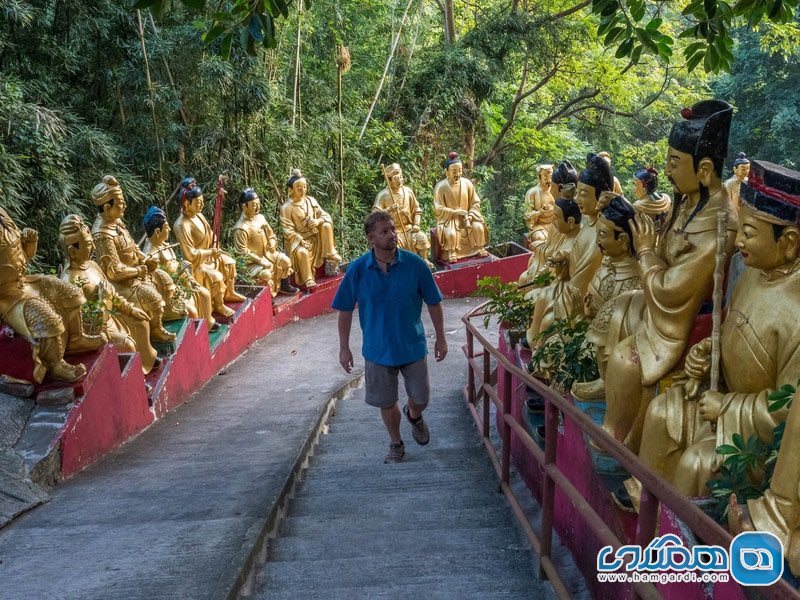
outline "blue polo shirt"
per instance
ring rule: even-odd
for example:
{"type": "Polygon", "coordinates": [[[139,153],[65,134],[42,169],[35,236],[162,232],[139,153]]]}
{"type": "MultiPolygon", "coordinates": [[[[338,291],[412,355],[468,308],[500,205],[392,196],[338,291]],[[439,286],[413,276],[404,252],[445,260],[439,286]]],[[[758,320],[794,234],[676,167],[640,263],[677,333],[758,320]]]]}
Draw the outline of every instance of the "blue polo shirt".
{"type": "Polygon", "coordinates": [[[332,308],[341,311],[353,311],[357,304],[359,311],[359,320],[363,335],[362,353],[365,359],[377,364],[394,367],[412,363],[426,356],[428,351],[421,316],[422,301],[431,306],[441,302],[442,295],[424,261],[414,253],[398,248],[395,260],[384,274],[371,249],[350,264],[332,302],[332,308]]]}

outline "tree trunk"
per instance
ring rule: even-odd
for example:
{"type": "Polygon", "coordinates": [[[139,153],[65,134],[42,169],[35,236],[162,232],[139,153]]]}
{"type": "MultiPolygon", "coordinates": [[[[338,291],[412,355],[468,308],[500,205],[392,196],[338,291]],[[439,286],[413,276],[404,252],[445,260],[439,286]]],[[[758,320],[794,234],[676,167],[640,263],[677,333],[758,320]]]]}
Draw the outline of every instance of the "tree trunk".
{"type": "Polygon", "coordinates": [[[443,0],[444,16],[444,24],[445,42],[449,44],[455,43],[456,39],[454,8],[454,0],[443,0]]]}
{"type": "Polygon", "coordinates": [[[474,124],[470,124],[465,131],[465,154],[467,171],[471,172],[474,167],[475,141],[475,128],[474,124]]]}

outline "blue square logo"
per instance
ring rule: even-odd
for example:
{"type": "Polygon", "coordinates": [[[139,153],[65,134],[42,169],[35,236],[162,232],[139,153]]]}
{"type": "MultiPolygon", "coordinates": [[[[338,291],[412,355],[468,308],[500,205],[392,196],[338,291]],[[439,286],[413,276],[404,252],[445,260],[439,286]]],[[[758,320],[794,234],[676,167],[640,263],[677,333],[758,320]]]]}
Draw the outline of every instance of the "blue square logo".
{"type": "Polygon", "coordinates": [[[730,547],[730,569],[733,579],[742,585],[749,586],[770,586],[781,578],[784,567],[783,548],[778,538],[773,534],[766,532],[755,532],[750,531],[741,533],[734,538],[730,547]]]}

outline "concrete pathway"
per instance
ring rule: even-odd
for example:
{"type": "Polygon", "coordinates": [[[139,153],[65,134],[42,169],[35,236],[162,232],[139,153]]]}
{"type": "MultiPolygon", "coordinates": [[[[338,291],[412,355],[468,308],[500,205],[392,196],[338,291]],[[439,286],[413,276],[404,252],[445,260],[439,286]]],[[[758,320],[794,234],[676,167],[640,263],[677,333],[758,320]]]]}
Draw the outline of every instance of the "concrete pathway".
{"type": "MultiPolygon", "coordinates": [[[[240,572],[269,523],[333,397],[342,396],[353,380],[339,368],[335,315],[328,315],[283,327],[258,343],[186,404],[83,473],[52,490],[52,501],[27,513],[0,531],[0,599],[78,598],[83,599],[224,598],[238,585],[240,572]]],[[[467,299],[446,302],[445,309],[450,356],[432,372],[436,387],[436,407],[430,418],[434,441],[423,449],[408,439],[408,462],[400,465],[382,465],[386,448],[377,414],[359,415],[360,399],[348,399],[340,406],[343,412],[353,408],[351,428],[352,439],[315,486],[323,493],[322,500],[307,500],[305,526],[314,530],[313,519],[350,529],[336,515],[354,502],[343,497],[341,483],[346,475],[382,472],[396,478],[396,486],[430,491],[415,501],[405,491],[391,503],[369,509],[397,516],[419,501],[413,527],[402,528],[394,523],[389,534],[376,531],[377,522],[365,523],[364,530],[374,529],[371,538],[416,540],[419,556],[404,555],[398,565],[435,565],[439,574],[449,570],[466,575],[471,570],[488,580],[505,577],[494,569],[507,562],[520,573],[509,581],[517,591],[524,589],[533,567],[513,530],[487,459],[464,451],[480,445],[458,393],[464,383],[465,365],[460,349],[465,333],[459,317],[477,302],[467,299]],[[452,529],[455,517],[474,519],[486,537],[500,544],[492,559],[484,563],[483,557],[489,553],[464,532],[449,541],[446,552],[431,545],[437,540],[415,531],[452,529]],[[327,507],[325,518],[318,510],[327,507]]],[[[352,537],[322,541],[317,554],[335,550],[342,560],[355,560],[352,537]]],[[[397,585],[424,583],[438,574],[406,580],[395,570],[397,585]]],[[[285,563],[304,551],[288,545],[281,551],[285,563]]],[[[372,591],[387,591],[385,579],[372,579],[372,591]]],[[[290,522],[295,531],[304,524],[301,511],[290,522]]],[[[354,354],[361,347],[357,326],[352,337],[354,354]]],[[[372,486],[376,491],[389,484],[386,480],[372,486]]]]}

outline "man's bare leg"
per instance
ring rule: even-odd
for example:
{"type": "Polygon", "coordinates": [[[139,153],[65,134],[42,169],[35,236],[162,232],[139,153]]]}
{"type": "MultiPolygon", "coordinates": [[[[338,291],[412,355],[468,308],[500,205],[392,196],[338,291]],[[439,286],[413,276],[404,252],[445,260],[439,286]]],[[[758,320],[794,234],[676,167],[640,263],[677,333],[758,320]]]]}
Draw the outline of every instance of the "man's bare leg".
{"type": "Polygon", "coordinates": [[[385,408],[381,408],[381,416],[392,443],[398,443],[402,441],[400,435],[400,430],[401,414],[396,402],[391,407],[385,408]]]}

